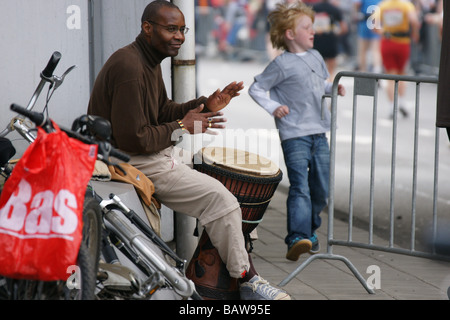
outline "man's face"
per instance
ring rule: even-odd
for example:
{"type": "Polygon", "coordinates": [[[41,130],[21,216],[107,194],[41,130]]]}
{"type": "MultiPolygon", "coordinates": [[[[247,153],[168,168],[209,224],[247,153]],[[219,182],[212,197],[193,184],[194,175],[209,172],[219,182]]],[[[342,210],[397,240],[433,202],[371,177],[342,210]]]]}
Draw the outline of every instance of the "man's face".
{"type": "Polygon", "coordinates": [[[176,56],[185,40],[185,34],[179,29],[185,27],[185,21],[184,16],[180,10],[166,7],[162,7],[159,12],[159,16],[154,21],[144,22],[144,29],[147,35],[147,38],[151,46],[156,50],[164,57],[172,57],[176,56]],[[175,33],[169,29],[176,29],[175,33]]]}

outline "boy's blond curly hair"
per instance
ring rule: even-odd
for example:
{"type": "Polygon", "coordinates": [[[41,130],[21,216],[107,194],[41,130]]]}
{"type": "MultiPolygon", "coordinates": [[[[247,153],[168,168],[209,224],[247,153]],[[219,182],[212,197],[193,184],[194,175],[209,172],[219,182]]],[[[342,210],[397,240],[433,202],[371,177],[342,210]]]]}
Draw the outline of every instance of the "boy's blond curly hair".
{"type": "Polygon", "coordinates": [[[275,10],[271,12],[268,16],[268,20],[270,24],[270,39],[274,48],[278,49],[287,50],[287,46],[285,40],[285,31],[289,29],[295,29],[295,21],[298,17],[302,15],[306,15],[310,17],[313,22],[314,22],[315,13],[312,8],[301,1],[297,1],[291,4],[278,3],[275,10]]]}

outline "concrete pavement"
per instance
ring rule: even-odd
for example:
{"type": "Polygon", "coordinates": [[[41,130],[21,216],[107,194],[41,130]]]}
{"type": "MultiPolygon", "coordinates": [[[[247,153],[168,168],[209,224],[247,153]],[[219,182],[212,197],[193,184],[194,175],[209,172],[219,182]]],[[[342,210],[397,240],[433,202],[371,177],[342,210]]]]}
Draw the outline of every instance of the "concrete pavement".
{"type": "MultiPolygon", "coordinates": [[[[369,293],[344,262],[326,259],[317,259],[308,264],[303,270],[283,287],[291,296],[295,300],[449,300],[450,288],[450,262],[352,247],[333,245],[331,253],[347,258],[366,282],[374,288],[373,293],[369,293]]],[[[254,263],[260,275],[274,285],[278,285],[293,271],[311,256],[308,254],[302,255],[297,262],[290,261],[285,258],[287,248],[283,241],[286,234],[286,205],[287,189],[280,185],[271,201],[262,221],[258,226],[258,240],[254,242],[254,247],[252,255],[254,263]]],[[[318,236],[321,243],[321,253],[327,253],[327,229],[328,215],[325,211],[322,215],[323,226],[318,230],[318,236]]],[[[334,235],[346,232],[348,224],[336,218],[334,224],[334,235]]],[[[367,238],[367,232],[362,229],[353,227],[353,239],[367,238]]],[[[374,236],[374,243],[384,240],[374,236]]]]}
{"type": "MultiPolygon", "coordinates": [[[[336,245],[332,247],[333,254],[344,256],[355,266],[362,278],[380,286],[370,295],[345,264],[341,261],[322,259],[314,260],[284,287],[296,300],[323,299],[405,300],[409,299],[448,300],[447,291],[450,286],[450,263],[398,254],[336,245]],[[375,283],[376,279],[377,274],[380,281],[375,283]]],[[[286,173],[265,214],[264,219],[258,227],[259,240],[254,243],[253,255],[255,264],[261,275],[273,284],[277,285],[307,259],[309,255],[301,256],[298,262],[292,262],[285,259],[286,247],[284,240],[286,233],[286,202],[288,183],[286,173]]],[[[254,75],[261,73],[266,64],[254,62],[244,64],[225,62],[218,59],[200,59],[198,76],[199,94],[208,94],[234,80],[243,80],[247,88],[252,83],[254,75]]],[[[247,93],[243,92],[242,96],[227,107],[226,115],[229,120],[226,128],[233,129],[253,127],[257,128],[274,129],[273,119],[251,100],[247,93]]],[[[328,215],[325,211],[322,216],[323,225],[318,233],[322,246],[322,253],[328,253],[326,244],[328,215]]],[[[285,173],[285,167],[281,152],[274,158],[272,154],[264,154],[259,150],[248,150],[266,157],[277,163],[285,173]]],[[[345,234],[349,224],[336,218],[334,224],[334,235],[345,234]]],[[[368,231],[353,227],[353,239],[359,239],[366,244],[368,240],[368,231]]],[[[347,114],[347,108],[351,108],[352,103],[345,101],[340,109],[344,118],[347,114]]],[[[350,99],[352,90],[352,82],[348,82],[346,99],[350,99]]],[[[387,240],[374,236],[373,243],[386,242],[387,240]]],[[[427,114],[426,119],[432,128],[434,123],[427,114]]],[[[433,95],[434,91],[426,87],[426,94],[433,95]]],[[[428,101],[434,101],[433,96],[427,97],[428,101]]],[[[441,177],[446,177],[445,170],[441,177]]],[[[347,128],[344,124],[340,128],[347,128]]],[[[447,152],[445,147],[442,152],[447,152]]]]}

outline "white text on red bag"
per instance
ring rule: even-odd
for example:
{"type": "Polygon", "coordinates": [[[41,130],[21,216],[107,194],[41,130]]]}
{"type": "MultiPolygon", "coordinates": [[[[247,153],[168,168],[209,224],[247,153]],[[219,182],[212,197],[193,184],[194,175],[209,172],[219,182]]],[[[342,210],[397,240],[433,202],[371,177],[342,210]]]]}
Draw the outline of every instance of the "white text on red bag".
{"type": "Polygon", "coordinates": [[[56,194],[50,190],[42,191],[36,194],[33,194],[31,185],[26,180],[22,179],[18,185],[18,189],[9,199],[3,208],[0,209],[0,233],[6,233],[21,238],[53,238],[58,237],[73,240],[70,235],[76,230],[79,222],[78,217],[76,212],[77,206],[76,196],[68,190],[62,189],[56,194]],[[53,209],[56,214],[53,214],[53,209]]]}

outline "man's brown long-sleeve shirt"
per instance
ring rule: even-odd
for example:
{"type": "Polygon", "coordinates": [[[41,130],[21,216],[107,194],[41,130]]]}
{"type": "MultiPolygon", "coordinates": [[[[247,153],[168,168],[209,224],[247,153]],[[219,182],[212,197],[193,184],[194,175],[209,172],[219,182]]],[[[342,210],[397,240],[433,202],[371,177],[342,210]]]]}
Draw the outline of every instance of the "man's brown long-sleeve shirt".
{"type": "Polygon", "coordinates": [[[150,47],[142,33],[137,37],[135,42],[117,51],[109,58],[98,75],[93,88],[88,108],[88,114],[97,115],[109,120],[112,125],[112,137],[114,145],[123,151],[140,154],[149,154],[160,151],[174,144],[172,134],[175,130],[180,129],[177,119],[182,119],[188,111],[206,102],[206,98],[202,97],[185,103],[176,103],[168,98],[162,75],[160,60],[150,47]]]}

